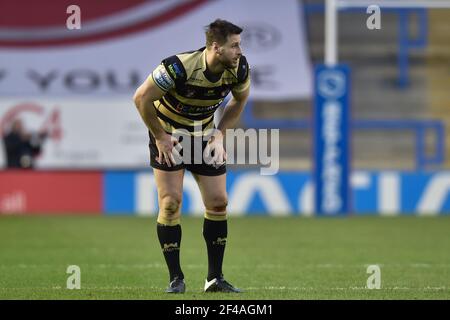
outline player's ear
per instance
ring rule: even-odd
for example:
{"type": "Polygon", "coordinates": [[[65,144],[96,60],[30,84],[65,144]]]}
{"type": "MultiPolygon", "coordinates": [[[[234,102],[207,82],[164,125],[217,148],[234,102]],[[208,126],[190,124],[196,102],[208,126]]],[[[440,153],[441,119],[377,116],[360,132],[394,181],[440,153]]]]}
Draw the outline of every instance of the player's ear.
{"type": "Polygon", "coordinates": [[[221,48],[217,42],[213,42],[213,48],[215,53],[220,55],[221,54],[222,54],[221,48]]]}

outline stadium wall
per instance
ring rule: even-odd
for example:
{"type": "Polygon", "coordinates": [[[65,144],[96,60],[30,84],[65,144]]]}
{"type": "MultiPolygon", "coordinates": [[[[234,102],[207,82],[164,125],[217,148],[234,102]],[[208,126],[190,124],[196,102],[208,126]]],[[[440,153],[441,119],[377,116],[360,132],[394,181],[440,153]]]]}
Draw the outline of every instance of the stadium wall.
{"type": "MultiPolygon", "coordinates": [[[[131,215],[154,216],[157,212],[157,198],[156,187],[152,173],[147,171],[70,171],[47,172],[43,171],[1,171],[0,176],[0,214],[44,214],[131,215]]],[[[377,171],[355,171],[351,178],[353,214],[358,215],[371,215],[378,214],[387,216],[402,215],[434,215],[450,213],[450,171],[428,172],[377,171]]],[[[273,176],[261,176],[258,171],[230,170],[228,175],[227,186],[229,193],[229,215],[257,215],[280,216],[298,215],[307,216],[313,215],[313,191],[310,173],[299,171],[283,171],[273,176]]],[[[192,176],[188,173],[185,179],[182,212],[186,215],[203,215],[203,206],[198,188],[192,176]]]]}

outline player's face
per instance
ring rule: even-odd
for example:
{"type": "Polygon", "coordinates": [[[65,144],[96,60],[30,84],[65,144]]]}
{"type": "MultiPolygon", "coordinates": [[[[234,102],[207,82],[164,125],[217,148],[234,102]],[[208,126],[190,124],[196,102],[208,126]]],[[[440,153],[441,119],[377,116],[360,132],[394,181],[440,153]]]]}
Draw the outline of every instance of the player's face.
{"type": "Polygon", "coordinates": [[[242,53],[240,45],[241,40],[240,35],[235,34],[228,36],[228,40],[224,45],[219,48],[219,61],[227,68],[235,68],[238,66],[240,57],[241,57],[242,53]]]}

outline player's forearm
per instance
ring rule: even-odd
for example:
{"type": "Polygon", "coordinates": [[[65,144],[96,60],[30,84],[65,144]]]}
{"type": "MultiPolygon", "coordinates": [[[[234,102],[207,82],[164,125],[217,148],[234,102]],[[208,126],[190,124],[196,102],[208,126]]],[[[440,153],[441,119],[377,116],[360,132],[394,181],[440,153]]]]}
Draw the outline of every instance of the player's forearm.
{"type": "Polygon", "coordinates": [[[153,101],[150,99],[146,99],[145,95],[135,97],[134,101],[137,108],[145,124],[155,137],[156,139],[165,133],[165,132],[158,119],[156,113],[156,111],[153,105],[153,101]]]}
{"type": "Polygon", "coordinates": [[[246,102],[244,101],[240,101],[233,98],[228,102],[228,103],[226,107],[217,129],[221,131],[221,132],[225,137],[226,131],[226,129],[234,128],[238,121],[242,112],[246,102]]]}

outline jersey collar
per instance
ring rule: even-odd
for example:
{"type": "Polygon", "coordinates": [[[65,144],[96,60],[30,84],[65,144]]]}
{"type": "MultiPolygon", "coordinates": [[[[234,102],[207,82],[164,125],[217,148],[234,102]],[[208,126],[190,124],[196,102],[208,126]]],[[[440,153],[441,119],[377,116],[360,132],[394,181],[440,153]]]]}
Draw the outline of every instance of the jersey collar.
{"type": "MultiPolygon", "coordinates": [[[[206,57],[206,46],[202,53],[201,57],[202,69],[203,73],[207,80],[213,83],[218,82],[222,77],[223,73],[219,75],[211,73],[209,69],[207,68],[206,57]]],[[[224,73],[226,70],[225,68],[224,73]]]]}

